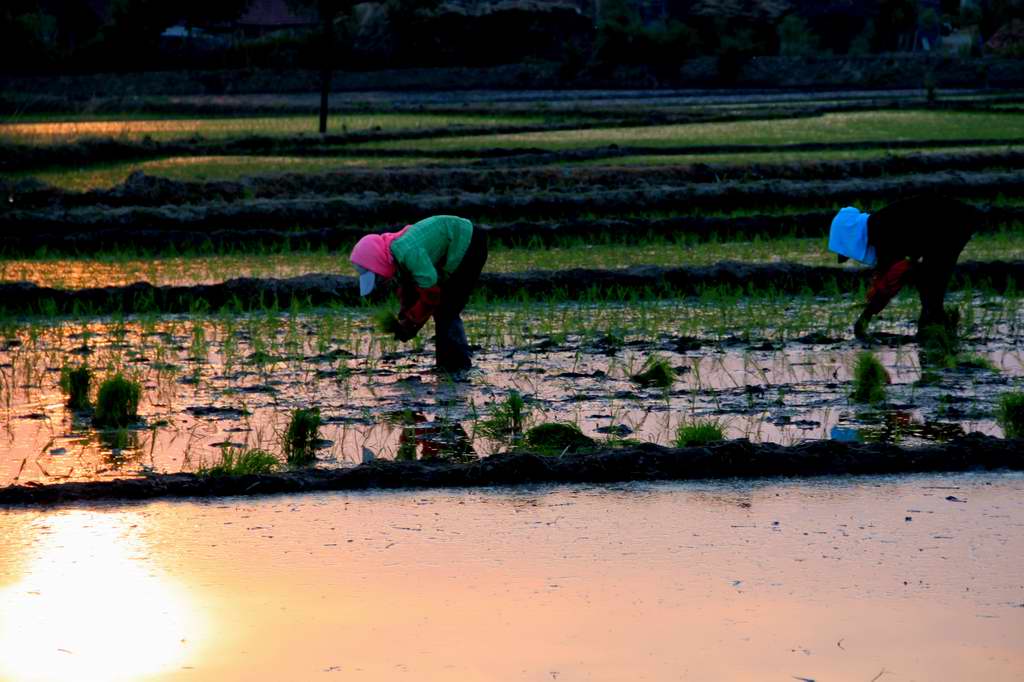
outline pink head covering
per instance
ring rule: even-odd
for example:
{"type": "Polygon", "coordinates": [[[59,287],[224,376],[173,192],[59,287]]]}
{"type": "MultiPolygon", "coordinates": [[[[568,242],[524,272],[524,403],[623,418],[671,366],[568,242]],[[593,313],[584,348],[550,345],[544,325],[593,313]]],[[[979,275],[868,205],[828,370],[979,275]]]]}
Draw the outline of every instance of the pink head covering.
{"type": "Polygon", "coordinates": [[[360,239],[351,252],[350,260],[353,264],[361,267],[385,279],[389,279],[395,275],[397,267],[390,249],[391,243],[406,232],[410,226],[406,226],[401,231],[381,234],[370,234],[360,239]]]}

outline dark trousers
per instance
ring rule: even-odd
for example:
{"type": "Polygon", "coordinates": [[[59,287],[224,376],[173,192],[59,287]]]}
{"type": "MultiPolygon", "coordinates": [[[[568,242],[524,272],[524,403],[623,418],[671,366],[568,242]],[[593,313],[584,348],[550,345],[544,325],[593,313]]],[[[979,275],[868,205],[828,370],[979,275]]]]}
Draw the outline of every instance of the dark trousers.
{"type": "Polygon", "coordinates": [[[445,282],[441,283],[441,302],[434,314],[436,338],[436,363],[439,368],[449,372],[456,372],[471,368],[471,353],[461,317],[461,313],[467,304],[469,297],[479,280],[480,275],[488,257],[487,236],[481,229],[474,227],[470,243],[461,263],[445,282]]]}
{"type": "Polygon", "coordinates": [[[920,327],[943,322],[945,318],[944,299],[954,269],[961,253],[984,217],[977,209],[961,202],[943,197],[921,196],[895,202],[871,215],[868,222],[868,241],[875,247],[878,259],[876,272],[885,273],[896,261],[908,258],[915,262],[912,271],[912,279],[918,290],[921,302],[920,327]]]}

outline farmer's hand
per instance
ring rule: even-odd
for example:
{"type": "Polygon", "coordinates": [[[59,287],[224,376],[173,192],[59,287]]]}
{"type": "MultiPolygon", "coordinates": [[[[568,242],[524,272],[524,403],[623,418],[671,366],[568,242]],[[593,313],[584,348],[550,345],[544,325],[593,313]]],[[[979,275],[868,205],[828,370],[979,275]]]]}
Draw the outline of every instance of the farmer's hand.
{"type": "Polygon", "coordinates": [[[404,342],[408,341],[415,337],[422,325],[418,324],[407,316],[400,313],[396,319],[396,325],[394,329],[394,338],[399,341],[404,342]]]}
{"type": "Polygon", "coordinates": [[[433,314],[441,301],[441,291],[440,287],[421,288],[415,287],[415,297],[403,301],[402,308],[398,315],[399,324],[403,327],[403,332],[406,338],[395,335],[400,340],[407,340],[412,338],[433,314]]]}

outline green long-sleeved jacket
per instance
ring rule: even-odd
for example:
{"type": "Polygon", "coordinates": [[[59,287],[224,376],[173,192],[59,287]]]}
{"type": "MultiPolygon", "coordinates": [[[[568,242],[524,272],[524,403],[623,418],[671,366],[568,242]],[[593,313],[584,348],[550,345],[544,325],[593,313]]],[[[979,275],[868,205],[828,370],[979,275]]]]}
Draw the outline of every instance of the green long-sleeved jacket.
{"type": "Polygon", "coordinates": [[[427,288],[440,284],[452,274],[461,263],[471,240],[473,227],[470,221],[456,216],[441,215],[429,217],[414,224],[391,244],[391,251],[399,267],[408,272],[417,286],[427,288]]]}

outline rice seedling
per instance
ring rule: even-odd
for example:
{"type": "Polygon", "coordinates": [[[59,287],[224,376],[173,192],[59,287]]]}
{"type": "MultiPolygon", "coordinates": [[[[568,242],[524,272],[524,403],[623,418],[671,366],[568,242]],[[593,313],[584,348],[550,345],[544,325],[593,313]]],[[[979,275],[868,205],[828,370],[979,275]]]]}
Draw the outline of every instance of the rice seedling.
{"type": "Polygon", "coordinates": [[[642,386],[649,387],[658,387],[666,390],[671,388],[677,378],[676,372],[664,357],[652,355],[645,362],[640,372],[631,376],[632,381],[642,386]]]}
{"type": "Polygon", "coordinates": [[[86,363],[76,367],[66,365],[61,369],[60,387],[67,396],[67,405],[74,410],[85,410],[91,407],[90,391],[93,373],[86,363]]]}
{"type": "Polygon", "coordinates": [[[141,386],[138,382],[130,380],[120,373],[116,373],[102,382],[99,387],[93,421],[96,426],[107,428],[121,428],[138,421],[138,406],[141,395],[141,386]]]}
{"type": "Polygon", "coordinates": [[[201,476],[213,477],[228,476],[255,475],[271,473],[280,467],[280,462],[275,455],[267,451],[255,448],[251,449],[246,449],[226,447],[221,450],[221,460],[213,466],[201,466],[197,472],[201,476]]]}
{"type": "Polygon", "coordinates": [[[283,439],[283,451],[288,464],[294,466],[306,465],[315,461],[317,443],[321,440],[320,429],[322,422],[319,408],[300,408],[292,411],[283,439]]]}
{"type": "Polygon", "coordinates": [[[857,403],[880,403],[886,400],[886,386],[891,381],[888,373],[884,367],[872,353],[865,351],[858,356],[854,369],[854,384],[851,398],[857,403]]]}
{"type": "Polygon", "coordinates": [[[699,447],[724,440],[724,428],[717,420],[695,420],[686,422],[680,424],[676,431],[674,443],[676,448],[693,447],[699,447]]]}
{"type": "Polygon", "coordinates": [[[996,413],[998,423],[1003,429],[1007,438],[1024,438],[1024,393],[1018,392],[1011,392],[1001,396],[996,413]]]}
{"type": "Polygon", "coordinates": [[[393,336],[399,333],[401,329],[396,312],[389,308],[382,308],[373,314],[373,318],[374,326],[380,333],[393,336]]]}
{"type": "Polygon", "coordinates": [[[557,455],[566,452],[574,452],[584,448],[592,447],[595,443],[593,439],[583,434],[576,424],[564,422],[550,422],[535,426],[527,431],[524,438],[525,445],[532,451],[545,455],[557,455]]]}
{"type": "Polygon", "coordinates": [[[522,437],[525,423],[529,417],[531,410],[520,393],[516,390],[511,390],[504,400],[488,405],[486,415],[477,421],[474,431],[474,436],[479,435],[497,442],[508,444],[513,444],[522,437]]]}

